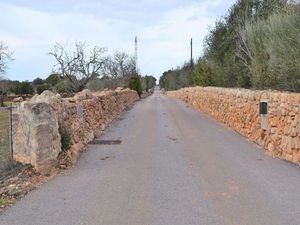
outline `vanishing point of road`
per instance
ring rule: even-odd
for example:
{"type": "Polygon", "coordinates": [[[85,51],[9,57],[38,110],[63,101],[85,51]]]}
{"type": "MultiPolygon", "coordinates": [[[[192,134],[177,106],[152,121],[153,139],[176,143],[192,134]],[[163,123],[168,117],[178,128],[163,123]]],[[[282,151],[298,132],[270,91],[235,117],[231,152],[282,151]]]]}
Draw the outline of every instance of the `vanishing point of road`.
{"type": "Polygon", "coordinates": [[[137,103],[131,110],[126,112],[106,130],[99,140],[122,140],[120,145],[90,145],[89,150],[82,154],[76,166],[53,179],[28,195],[0,216],[0,225],[224,225],[300,225],[300,169],[296,165],[265,155],[262,150],[239,135],[214,121],[207,116],[176,100],[166,97],[157,90],[154,95],[137,103]]]}

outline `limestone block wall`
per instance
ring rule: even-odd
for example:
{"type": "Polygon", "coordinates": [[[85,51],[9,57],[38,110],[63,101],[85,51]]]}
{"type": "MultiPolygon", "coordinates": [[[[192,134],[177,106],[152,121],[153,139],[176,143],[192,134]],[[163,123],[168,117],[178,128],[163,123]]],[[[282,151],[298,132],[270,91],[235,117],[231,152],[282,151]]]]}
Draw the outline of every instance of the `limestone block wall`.
{"type": "Polygon", "coordinates": [[[167,92],[167,95],[181,100],[191,105],[195,108],[207,114],[242,134],[244,136],[257,143],[273,154],[279,157],[296,163],[300,163],[300,94],[288,93],[272,91],[255,91],[243,89],[231,89],[212,87],[194,87],[192,88],[187,88],[176,91],[167,92]],[[262,100],[268,102],[268,113],[265,119],[266,123],[265,130],[261,126],[262,119],[259,113],[259,105],[262,100]]]}
{"type": "Polygon", "coordinates": [[[71,135],[71,146],[68,152],[74,163],[77,159],[78,152],[84,148],[87,143],[91,141],[103,131],[113,120],[117,118],[119,114],[139,99],[139,97],[135,91],[127,90],[120,91],[111,91],[95,93],[91,94],[88,90],[77,94],[74,98],[64,99],[64,103],[61,108],[55,110],[59,112],[58,116],[60,127],[65,131],[71,135]]]}
{"type": "Polygon", "coordinates": [[[74,163],[77,160],[78,154],[87,144],[100,134],[102,130],[112,122],[123,111],[140,98],[135,91],[119,89],[115,91],[106,91],[95,93],[85,90],[79,93],[72,98],[64,98],[49,91],[46,91],[39,95],[34,96],[31,100],[16,104],[13,113],[13,141],[14,159],[22,163],[27,163],[32,165],[39,171],[43,173],[48,173],[58,162],[57,156],[62,152],[62,132],[69,137],[69,148],[67,152],[74,163]]]}

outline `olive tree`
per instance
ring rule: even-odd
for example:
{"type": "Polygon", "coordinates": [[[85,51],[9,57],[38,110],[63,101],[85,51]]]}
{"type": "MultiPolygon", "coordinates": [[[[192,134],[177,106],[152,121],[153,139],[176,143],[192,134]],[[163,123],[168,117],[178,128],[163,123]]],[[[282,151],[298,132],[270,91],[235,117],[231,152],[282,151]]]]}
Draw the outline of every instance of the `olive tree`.
{"type": "Polygon", "coordinates": [[[54,71],[59,74],[64,78],[68,80],[71,86],[73,92],[77,92],[83,90],[88,82],[94,77],[98,77],[103,67],[105,59],[103,54],[107,51],[103,48],[96,46],[90,49],[85,42],[76,42],[73,51],[68,51],[66,46],[63,46],[59,43],[55,44],[54,49],[48,54],[53,56],[56,62],[54,66],[54,71]]]}
{"type": "Polygon", "coordinates": [[[106,57],[105,64],[102,71],[104,75],[112,78],[115,79],[133,75],[136,74],[135,67],[135,61],[133,57],[128,55],[124,52],[117,52],[112,56],[110,56],[106,57]]]}
{"type": "Polygon", "coordinates": [[[111,82],[111,88],[115,88],[117,86],[123,86],[128,84],[129,79],[133,76],[137,75],[134,57],[131,56],[123,52],[117,52],[112,56],[110,56],[106,57],[102,71],[102,75],[105,77],[109,78],[111,82]]]}

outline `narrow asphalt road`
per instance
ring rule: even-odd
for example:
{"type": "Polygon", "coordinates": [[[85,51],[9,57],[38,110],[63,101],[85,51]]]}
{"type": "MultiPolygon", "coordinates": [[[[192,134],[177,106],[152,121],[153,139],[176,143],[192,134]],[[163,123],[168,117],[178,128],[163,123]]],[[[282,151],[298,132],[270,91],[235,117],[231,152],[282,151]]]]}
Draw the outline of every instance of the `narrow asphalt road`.
{"type": "Polygon", "coordinates": [[[193,225],[253,225],[300,225],[300,169],[293,164],[267,156],[258,148],[239,135],[217,123],[181,102],[168,98],[157,91],[154,95],[140,102],[131,110],[124,113],[98,140],[123,140],[120,145],[91,145],[88,152],[83,153],[76,167],[60,175],[27,196],[0,216],[0,225],[193,225]]]}

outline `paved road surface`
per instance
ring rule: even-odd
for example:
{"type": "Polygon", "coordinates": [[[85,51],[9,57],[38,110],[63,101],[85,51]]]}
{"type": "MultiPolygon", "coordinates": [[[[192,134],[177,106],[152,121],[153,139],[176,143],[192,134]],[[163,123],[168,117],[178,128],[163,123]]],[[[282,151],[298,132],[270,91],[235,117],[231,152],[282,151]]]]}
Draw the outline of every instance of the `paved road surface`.
{"type": "Polygon", "coordinates": [[[300,225],[300,169],[293,164],[266,156],[262,151],[234,132],[218,124],[207,117],[182,103],[157,93],[140,102],[130,111],[123,114],[121,119],[114,123],[100,139],[105,140],[122,139],[121,145],[91,145],[89,151],[83,154],[75,168],[59,176],[31,193],[13,207],[0,216],[0,225],[164,225],[221,225],[225,224],[242,225],[254,224],[263,225],[300,225]]]}

